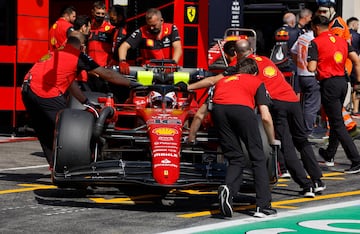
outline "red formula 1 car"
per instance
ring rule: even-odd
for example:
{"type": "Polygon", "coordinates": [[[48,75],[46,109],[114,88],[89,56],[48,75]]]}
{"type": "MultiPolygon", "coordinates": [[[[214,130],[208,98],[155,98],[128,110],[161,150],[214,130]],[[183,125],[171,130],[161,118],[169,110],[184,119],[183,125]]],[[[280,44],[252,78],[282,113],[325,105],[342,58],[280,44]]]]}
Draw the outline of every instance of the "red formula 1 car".
{"type": "MultiPolygon", "coordinates": [[[[91,185],[118,186],[124,183],[137,184],[142,184],[167,188],[188,188],[197,186],[216,185],[224,183],[227,162],[223,159],[214,128],[207,122],[197,134],[197,145],[189,144],[186,140],[192,119],[199,106],[197,94],[183,90],[178,87],[179,82],[188,83],[207,75],[202,69],[190,69],[160,65],[137,68],[132,78],[143,85],[131,90],[129,99],[123,104],[114,102],[113,94],[87,93],[88,98],[99,105],[99,109],[78,107],[75,104],[59,113],[56,126],[53,178],[53,183],[61,187],[81,187],[91,185]]],[[[275,184],[277,180],[276,158],[277,152],[268,145],[262,126],[260,126],[264,140],[264,148],[268,157],[268,167],[271,184],[275,184]]],[[[244,184],[247,188],[253,186],[253,177],[249,162],[245,167],[244,184]]]]}

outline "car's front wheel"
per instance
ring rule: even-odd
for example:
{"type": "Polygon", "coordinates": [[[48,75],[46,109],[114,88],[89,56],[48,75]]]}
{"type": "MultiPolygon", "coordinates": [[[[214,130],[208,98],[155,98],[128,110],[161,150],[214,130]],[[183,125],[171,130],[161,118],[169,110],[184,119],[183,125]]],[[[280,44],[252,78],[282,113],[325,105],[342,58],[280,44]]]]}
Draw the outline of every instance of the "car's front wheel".
{"type": "Polygon", "coordinates": [[[54,159],[54,170],[58,173],[62,173],[73,168],[89,165],[92,161],[93,145],[92,135],[95,121],[94,115],[86,111],[75,109],[66,109],[58,113],[58,118],[56,126],[55,136],[54,159]]]}

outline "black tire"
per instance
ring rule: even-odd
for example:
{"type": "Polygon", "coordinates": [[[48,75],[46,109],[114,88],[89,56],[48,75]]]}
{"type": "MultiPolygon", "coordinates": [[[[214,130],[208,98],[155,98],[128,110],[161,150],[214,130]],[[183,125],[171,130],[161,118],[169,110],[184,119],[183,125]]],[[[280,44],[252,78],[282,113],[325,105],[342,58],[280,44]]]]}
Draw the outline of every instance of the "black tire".
{"type": "Polygon", "coordinates": [[[94,116],[90,113],[85,111],[73,109],[66,109],[59,113],[56,127],[54,163],[54,170],[58,173],[64,173],[64,170],[71,170],[71,168],[89,165],[92,161],[92,136],[95,120],[94,116]]]}
{"type": "MultiPolygon", "coordinates": [[[[92,102],[94,103],[98,103],[98,97],[105,97],[107,96],[105,93],[84,91],[84,95],[92,102]]],[[[74,109],[85,110],[85,108],[75,97],[71,96],[69,98],[68,104],[68,108],[74,109]]]]}

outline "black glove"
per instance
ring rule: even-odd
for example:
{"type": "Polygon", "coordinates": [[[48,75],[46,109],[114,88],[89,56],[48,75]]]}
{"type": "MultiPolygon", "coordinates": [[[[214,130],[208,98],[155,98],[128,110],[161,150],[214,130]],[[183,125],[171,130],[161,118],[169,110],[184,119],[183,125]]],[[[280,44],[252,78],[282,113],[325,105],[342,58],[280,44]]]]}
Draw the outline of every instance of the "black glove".
{"type": "Polygon", "coordinates": [[[134,81],[130,81],[130,83],[129,87],[132,89],[138,87],[143,86],[143,85],[139,83],[134,81]]]}
{"type": "Polygon", "coordinates": [[[183,91],[184,92],[188,91],[187,84],[183,82],[180,82],[174,85],[177,87],[178,87],[179,91],[183,91]]]}

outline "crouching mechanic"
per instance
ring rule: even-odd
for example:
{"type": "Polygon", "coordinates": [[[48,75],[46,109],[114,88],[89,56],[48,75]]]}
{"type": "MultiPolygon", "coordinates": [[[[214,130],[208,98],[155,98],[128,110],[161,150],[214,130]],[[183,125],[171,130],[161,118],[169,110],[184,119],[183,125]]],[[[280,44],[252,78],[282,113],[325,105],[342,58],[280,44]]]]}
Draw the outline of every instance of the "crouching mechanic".
{"type": "Polygon", "coordinates": [[[68,39],[64,48],[60,50],[55,50],[44,56],[41,60],[34,64],[30,71],[26,74],[22,88],[22,99],[28,113],[32,121],[34,129],[37,135],[46,158],[51,168],[53,164],[53,147],[55,123],[57,112],[67,107],[67,101],[68,91],[83,104],[91,105],[91,103],[81,91],[74,80],[80,71],[84,70],[95,73],[100,77],[110,82],[119,85],[129,87],[139,85],[125,78],[117,72],[101,67],[87,55],[80,50],[84,43],[85,39],[83,33],[74,31],[68,39]]]}
{"type": "MultiPolygon", "coordinates": [[[[257,117],[254,111],[255,105],[258,106],[267,135],[270,144],[276,143],[271,115],[267,106],[270,102],[263,83],[255,76],[258,71],[257,66],[255,61],[251,59],[244,59],[238,66],[238,74],[223,77],[216,81],[214,92],[212,116],[214,121],[215,126],[218,131],[223,154],[229,163],[225,180],[225,185],[219,186],[219,198],[220,210],[223,215],[227,217],[232,217],[233,212],[232,205],[233,198],[239,190],[242,183],[242,177],[244,165],[244,153],[241,147],[240,139],[243,141],[248,151],[254,173],[256,194],[256,209],[254,213],[254,217],[263,217],[276,214],[276,210],[271,207],[271,194],[269,188],[269,181],[266,163],[266,157],[263,150],[263,146],[258,124],[257,117]]],[[[205,79],[199,82],[204,82],[209,79],[205,79]]]]}

